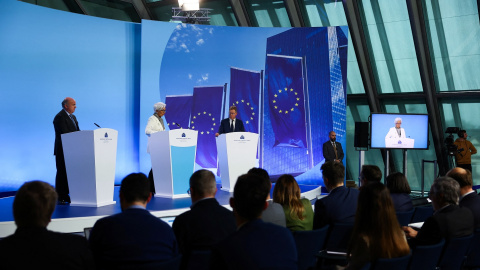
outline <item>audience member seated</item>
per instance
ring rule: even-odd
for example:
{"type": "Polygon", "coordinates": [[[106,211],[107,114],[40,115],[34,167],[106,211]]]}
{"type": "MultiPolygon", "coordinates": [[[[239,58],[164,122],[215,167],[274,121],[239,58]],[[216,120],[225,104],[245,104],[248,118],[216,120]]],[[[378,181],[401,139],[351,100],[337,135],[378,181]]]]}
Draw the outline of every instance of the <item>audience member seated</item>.
{"type": "Polygon", "coordinates": [[[480,225],[480,196],[472,189],[473,183],[472,177],[472,173],[468,170],[458,167],[451,170],[447,173],[447,176],[451,177],[460,184],[460,195],[459,206],[462,207],[467,208],[472,211],[474,218],[474,227],[479,229],[480,225]]]}
{"type": "Polygon", "coordinates": [[[270,223],[265,222],[260,219],[261,214],[268,204],[266,200],[269,189],[258,176],[247,174],[239,177],[234,188],[233,198],[230,199],[230,204],[232,208],[236,219],[237,231],[215,246],[212,252],[212,269],[237,269],[241,270],[250,269],[297,269],[297,252],[294,240],[292,235],[286,228],[270,223]]]}
{"type": "Polygon", "coordinates": [[[215,176],[211,171],[205,170],[199,170],[192,174],[190,178],[191,210],[187,211],[176,217],[173,223],[173,228],[179,247],[180,253],[182,253],[182,268],[185,267],[192,251],[206,250],[210,250],[212,246],[224,239],[236,230],[236,226],[235,219],[232,212],[219,204],[215,197],[217,190],[215,176]]]}
{"type": "Polygon", "coordinates": [[[391,174],[387,176],[386,183],[387,188],[389,189],[390,193],[396,212],[406,212],[412,210],[413,208],[412,200],[410,196],[411,190],[407,179],[404,174],[397,172],[391,174]]]}
{"type": "Polygon", "coordinates": [[[121,184],[119,196],[122,212],[99,220],[94,224],[89,240],[96,264],[98,269],[117,269],[120,265],[124,269],[128,268],[135,269],[135,266],[152,264],[170,260],[178,255],[177,243],[173,231],[169,225],[151,214],[146,210],[146,206],[152,197],[149,180],[143,173],[132,173],[123,179],[121,184]]]}
{"type": "MultiPolygon", "coordinates": [[[[270,191],[267,197],[268,206],[262,213],[261,219],[266,222],[269,222],[286,228],[286,223],[285,214],[281,205],[273,201],[270,197],[270,191]]],[[[271,191],[271,181],[268,173],[266,170],[259,168],[253,168],[248,171],[248,174],[252,174],[256,175],[262,179],[271,191]]]]}
{"type": "Polygon", "coordinates": [[[355,218],[355,214],[357,206],[357,201],[359,193],[359,189],[348,188],[344,186],[344,176],[345,168],[341,163],[329,161],[323,164],[321,168],[324,182],[326,188],[329,192],[328,196],[322,198],[316,201],[315,206],[315,210],[313,228],[316,229],[336,223],[353,223],[355,218]]]}
{"type": "Polygon", "coordinates": [[[0,240],[0,260],[1,269],[94,269],[94,261],[85,238],[80,236],[60,233],[50,231],[46,228],[50,221],[55,208],[58,196],[54,188],[47,183],[39,181],[33,181],[24,183],[17,192],[13,204],[13,215],[17,228],[14,234],[0,240]]]}
{"type": "Polygon", "coordinates": [[[425,221],[419,232],[410,227],[403,227],[407,237],[410,237],[409,242],[410,246],[425,245],[430,245],[438,243],[444,237],[447,241],[451,238],[461,237],[471,235],[474,230],[474,220],[471,211],[465,208],[461,208],[457,205],[460,187],[458,183],[453,179],[449,177],[440,177],[435,180],[431,187],[429,195],[432,202],[433,207],[435,211],[433,215],[425,221]]]}
{"type": "Polygon", "coordinates": [[[371,263],[380,258],[385,259],[401,257],[408,255],[410,251],[406,238],[398,222],[393,204],[388,190],[382,183],[376,182],[363,186],[360,192],[358,200],[358,206],[351,241],[348,250],[349,263],[346,269],[360,269],[367,263],[371,263]]]}
{"type": "Polygon", "coordinates": [[[310,201],[305,198],[301,199],[300,197],[301,193],[298,184],[293,176],[286,174],[284,174],[276,181],[273,193],[273,201],[283,206],[284,216],[285,214],[287,228],[293,231],[297,231],[312,230],[313,226],[313,219],[314,215],[312,206],[310,201]]]}
{"type": "Polygon", "coordinates": [[[363,165],[362,168],[359,178],[360,178],[360,187],[362,187],[367,184],[369,183],[376,182],[381,182],[382,177],[382,173],[379,167],[375,165],[363,165]]]}

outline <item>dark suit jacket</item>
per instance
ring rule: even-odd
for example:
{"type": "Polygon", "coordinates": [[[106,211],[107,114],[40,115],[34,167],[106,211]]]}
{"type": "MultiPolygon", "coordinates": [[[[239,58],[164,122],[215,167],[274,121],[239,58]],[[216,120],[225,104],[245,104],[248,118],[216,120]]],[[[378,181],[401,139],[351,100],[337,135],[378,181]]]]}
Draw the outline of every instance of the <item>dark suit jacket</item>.
{"type": "Polygon", "coordinates": [[[224,239],[229,235],[236,231],[236,225],[233,212],[220,205],[214,197],[196,202],[190,210],[176,217],[173,223],[173,230],[178,241],[179,249],[182,255],[186,260],[192,250],[209,250],[214,245],[224,239]]]}
{"type": "Polygon", "coordinates": [[[80,236],[49,231],[45,228],[37,227],[32,228],[17,228],[14,234],[0,240],[0,269],[94,269],[94,263],[92,255],[89,249],[85,238],[80,236]]]}
{"type": "Polygon", "coordinates": [[[413,209],[413,206],[411,198],[409,194],[403,193],[391,193],[391,196],[394,206],[396,212],[404,212],[409,211],[413,209]]]}
{"type": "MultiPolygon", "coordinates": [[[[323,155],[325,159],[325,162],[331,161],[335,160],[335,154],[333,146],[330,140],[323,144],[323,155]]],[[[338,160],[342,161],[344,157],[344,154],[341,143],[337,142],[335,142],[337,151],[338,160]]]]}
{"type": "Polygon", "coordinates": [[[357,201],[359,193],[359,190],[342,186],[340,186],[330,191],[329,195],[316,201],[315,204],[315,211],[314,216],[313,229],[317,229],[323,227],[328,224],[339,223],[352,223],[354,222],[357,205],[357,201]]]}
{"type": "Polygon", "coordinates": [[[62,134],[68,133],[80,130],[79,127],[78,122],[74,114],[73,117],[75,122],[75,126],[71,119],[68,115],[66,111],[62,109],[55,117],[53,121],[53,123],[55,131],[55,141],[54,154],[61,153],[63,154],[63,150],[62,146],[61,135],[62,134]]]}
{"type": "Polygon", "coordinates": [[[461,207],[468,208],[472,213],[474,218],[474,222],[475,228],[479,228],[480,226],[480,196],[476,193],[474,192],[467,195],[460,200],[459,205],[461,207]]]}
{"type": "MultiPolygon", "coordinates": [[[[218,131],[219,134],[228,133],[230,133],[230,118],[227,118],[222,120],[218,131]]],[[[235,128],[233,132],[244,132],[245,130],[242,120],[241,120],[237,118],[235,120],[235,128]]]]}
{"type": "Polygon", "coordinates": [[[438,211],[432,216],[427,219],[418,233],[416,237],[409,240],[409,244],[412,246],[421,245],[431,245],[439,242],[443,237],[448,241],[450,238],[467,236],[473,234],[474,230],[474,222],[472,213],[468,209],[459,207],[458,205],[449,205],[449,206],[438,211]]]}
{"type": "Polygon", "coordinates": [[[297,252],[294,240],[291,232],[287,229],[271,223],[266,223],[259,219],[255,219],[244,224],[234,233],[213,248],[211,262],[212,269],[219,269],[223,270],[228,269],[250,270],[261,269],[297,269],[297,252]]]}
{"type": "Polygon", "coordinates": [[[129,208],[118,214],[100,219],[95,224],[91,232],[89,242],[97,267],[101,268],[116,269],[120,265],[124,266],[138,264],[144,262],[159,262],[169,260],[176,256],[178,253],[177,243],[173,231],[170,226],[144,209],[129,208]]]}

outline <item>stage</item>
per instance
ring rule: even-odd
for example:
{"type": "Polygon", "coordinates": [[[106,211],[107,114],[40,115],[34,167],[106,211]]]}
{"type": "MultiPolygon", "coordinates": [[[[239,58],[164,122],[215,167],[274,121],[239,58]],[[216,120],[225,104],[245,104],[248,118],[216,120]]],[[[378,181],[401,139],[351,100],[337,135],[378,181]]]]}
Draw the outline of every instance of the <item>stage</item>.
{"type": "MultiPolygon", "coordinates": [[[[65,205],[57,205],[47,229],[58,232],[73,233],[83,232],[85,228],[93,226],[98,219],[121,212],[121,210],[118,196],[119,186],[115,186],[114,195],[115,204],[99,207],[85,207],[65,205]]],[[[188,210],[191,204],[190,198],[170,198],[154,197],[146,207],[153,215],[162,219],[171,225],[175,217],[188,210]]],[[[14,222],[12,208],[14,197],[0,198],[0,239],[14,233],[16,226],[14,222]]],[[[321,186],[314,186],[300,185],[302,196],[310,200],[316,199],[321,193],[321,186]]],[[[222,191],[219,187],[216,197],[220,204],[231,210],[229,203],[229,199],[232,195],[230,192],[222,191]]]]}

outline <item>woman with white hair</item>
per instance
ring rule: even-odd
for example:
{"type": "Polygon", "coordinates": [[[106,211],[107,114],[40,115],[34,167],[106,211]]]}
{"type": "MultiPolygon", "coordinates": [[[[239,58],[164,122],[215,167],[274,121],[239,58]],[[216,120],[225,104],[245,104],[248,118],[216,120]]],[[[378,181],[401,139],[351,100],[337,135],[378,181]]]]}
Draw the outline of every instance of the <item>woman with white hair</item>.
{"type": "MultiPolygon", "coordinates": [[[[165,131],[165,125],[163,117],[165,115],[166,109],[166,104],[161,102],[159,102],[154,104],[153,109],[154,107],[154,112],[152,116],[148,119],[147,125],[145,129],[145,133],[149,138],[151,134],[162,131],[165,131]]],[[[151,191],[154,195],[155,193],[155,189],[152,170],[150,170],[148,177],[148,178],[150,182],[151,191]]],[[[148,140],[147,148],[147,152],[150,153],[149,145],[149,141],[148,140]]]]}
{"type": "Polygon", "coordinates": [[[403,128],[402,127],[401,129],[402,119],[398,117],[394,119],[395,126],[391,128],[386,136],[386,139],[391,138],[399,139],[400,138],[407,138],[407,137],[403,128]]]}

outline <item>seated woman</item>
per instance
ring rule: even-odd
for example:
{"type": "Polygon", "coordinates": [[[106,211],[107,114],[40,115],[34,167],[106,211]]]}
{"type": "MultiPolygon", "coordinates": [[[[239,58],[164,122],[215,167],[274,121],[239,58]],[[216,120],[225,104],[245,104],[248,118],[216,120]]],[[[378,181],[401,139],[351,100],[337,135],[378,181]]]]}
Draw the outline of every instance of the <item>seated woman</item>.
{"type": "Polygon", "coordinates": [[[404,174],[398,172],[389,174],[386,180],[386,185],[389,190],[394,206],[396,212],[404,212],[412,210],[413,206],[412,201],[410,196],[411,190],[407,179],[404,174]]]}
{"type": "Polygon", "coordinates": [[[348,248],[349,263],[346,269],[361,269],[366,263],[375,261],[380,258],[394,258],[408,255],[410,251],[405,235],[398,222],[390,195],[387,188],[381,183],[372,183],[362,187],[359,195],[356,216],[351,241],[348,248]]]}
{"type": "Polygon", "coordinates": [[[311,203],[308,199],[300,199],[300,189],[294,177],[290,175],[284,174],[276,181],[273,193],[273,201],[282,205],[285,213],[286,221],[286,227],[292,231],[312,230],[313,226],[313,217],[314,215],[311,203]]]}

